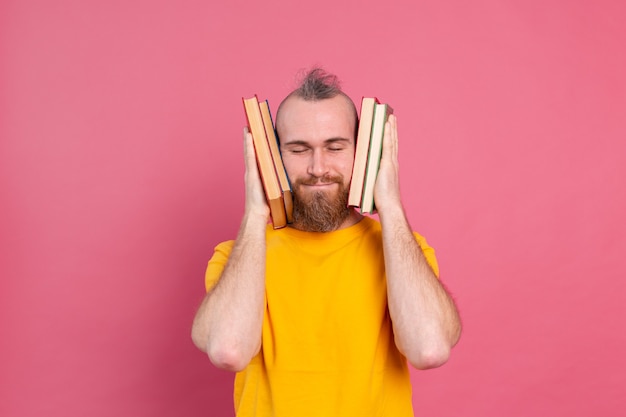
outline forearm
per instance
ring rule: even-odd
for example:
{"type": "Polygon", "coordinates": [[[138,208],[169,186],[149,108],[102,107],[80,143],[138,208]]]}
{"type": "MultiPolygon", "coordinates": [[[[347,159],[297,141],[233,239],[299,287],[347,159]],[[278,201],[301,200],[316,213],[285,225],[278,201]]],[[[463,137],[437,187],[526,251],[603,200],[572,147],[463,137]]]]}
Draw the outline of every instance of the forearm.
{"type": "Polygon", "coordinates": [[[224,270],[218,282],[202,302],[194,321],[192,334],[194,342],[198,348],[208,353],[211,360],[218,367],[235,371],[243,369],[260,348],[265,299],[265,236],[266,218],[262,216],[245,215],[239,233],[224,270]]]}
{"type": "Polygon", "coordinates": [[[439,366],[447,360],[450,350],[460,336],[461,326],[457,310],[453,301],[430,267],[407,221],[401,204],[386,207],[384,212],[379,212],[383,233],[383,243],[387,281],[389,311],[392,320],[396,344],[399,349],[416,368],[429,368],[439,366]]]}

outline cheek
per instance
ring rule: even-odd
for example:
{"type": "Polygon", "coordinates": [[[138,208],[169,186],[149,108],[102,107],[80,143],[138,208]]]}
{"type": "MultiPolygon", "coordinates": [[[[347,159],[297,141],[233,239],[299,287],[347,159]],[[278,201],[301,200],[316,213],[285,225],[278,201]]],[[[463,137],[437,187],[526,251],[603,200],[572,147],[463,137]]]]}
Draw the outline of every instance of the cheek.
{"type": "Polygon", "coordinates": [[[352,156],[347,156],[338,161],[337,166],[340,171],[340,172],[348,181],[351,177],[354,160],[352,156]]]}
{"type": "Polygon", "coordinates": [[[287,175],[290,179],[293,178],[300,176],[300,172],[302,169],[302,163],[298,164],[298,163],[295,159],[289,158],[283,158],[283,164],[287,173],[287,175]]]}

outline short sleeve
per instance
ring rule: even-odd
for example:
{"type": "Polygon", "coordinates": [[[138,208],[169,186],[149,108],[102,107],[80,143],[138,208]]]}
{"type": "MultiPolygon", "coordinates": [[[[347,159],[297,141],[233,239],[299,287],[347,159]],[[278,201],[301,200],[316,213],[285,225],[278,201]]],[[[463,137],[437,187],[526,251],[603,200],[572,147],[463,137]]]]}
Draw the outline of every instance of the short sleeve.
{"type": "Polygon", "coordinates": [[[439,278],[439,268],[437,260],[435,254],[435,250],[429,245],[424,237],[415,232],[413,232],[419,245],[420,246],[429,265],[432,269],[435,275],[439,278]]]}
{"type": "Polygon", "coordinates": [[[218,281],[223,271],[230,254],[234,245],[234,240],[229,240],[219,244],[215,247],[213,255],[209,261],[208,264],[205,275],[205,288],[208,293],[215,285],[218,281]]]}

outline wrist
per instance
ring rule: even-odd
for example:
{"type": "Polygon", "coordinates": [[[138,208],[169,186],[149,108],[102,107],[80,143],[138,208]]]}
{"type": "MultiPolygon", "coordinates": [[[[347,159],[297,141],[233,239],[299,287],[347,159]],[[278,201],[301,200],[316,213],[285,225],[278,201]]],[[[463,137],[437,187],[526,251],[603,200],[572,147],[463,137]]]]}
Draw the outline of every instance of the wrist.
{"type": "Polygon", "coordinates": [[[375,206],[380,220],[383,225],[387,224],[396,223],[399,221],[406,222],[406,217],[404,209],[401,202],[393,202],[389,201],[381,207],[375,206]]]}
{"type": "Polygon", "coordinates": [[[404,216],[404,209],[401,200],[398,198],[385,198],[387,199],[382,199],[381,204],[375,203],[375,207],[377,212],[381,218],[384,216],[389,217],[404,216]]]}
{"type": "Polygon", "coordinates": [[[247,210],[244,214],[242,222],[242,226],[251,227],[258,227],[264,229],[267,224],[269,220],[269,210],[265,208],[266,209],[251,210],[247,210]]]}

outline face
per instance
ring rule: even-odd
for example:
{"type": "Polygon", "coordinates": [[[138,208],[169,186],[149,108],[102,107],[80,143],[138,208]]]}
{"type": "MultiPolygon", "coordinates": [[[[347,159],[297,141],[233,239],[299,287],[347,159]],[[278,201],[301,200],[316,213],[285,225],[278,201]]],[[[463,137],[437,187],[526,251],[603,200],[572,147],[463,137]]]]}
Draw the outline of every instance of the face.
{"type": "Polygon", "coordinates": [[[344,228],[354,210],[347,207],[347,199],[354,158],[356,116],[346,97],[339,95],[329,99],[314,101],[308,101],[295,97],[290,97],[283,103],[277,122],[277,128],[281,144],[281,151],[284,164],[291,182],[294,195],[294,227],[303,230],[322,232],[344,228]]]}

